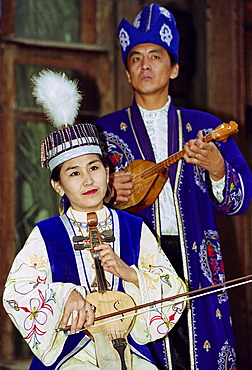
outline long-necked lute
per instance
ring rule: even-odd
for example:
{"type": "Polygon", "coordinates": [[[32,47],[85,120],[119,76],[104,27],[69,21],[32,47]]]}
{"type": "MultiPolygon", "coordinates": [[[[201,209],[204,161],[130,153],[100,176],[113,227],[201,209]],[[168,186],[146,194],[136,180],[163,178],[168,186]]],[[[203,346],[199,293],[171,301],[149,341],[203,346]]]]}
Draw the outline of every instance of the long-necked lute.
{"type": "MultiPolygon", "coordinates": [[[[115,202],[114,207],[121,210],[126,209],[130,211],[135,212],[142,210],[154,203],[168,178],[168,168],[183,158],[185,151],[184,149],[163,160],[162,162],[156,163],[142,159],[136,160],[129,164],[125,169],[126,172],[132,172],[135,185],[133,194],[128,202],[115,202]]],[[[221,141],[225,142],[230,135],[238,132],[238,127],[237,122],[231,121],[228,123],[224,123],[215,128],[211,133],[203,137],[202,141],[208,143],[214,140],[217,141],[221,141]]]]}

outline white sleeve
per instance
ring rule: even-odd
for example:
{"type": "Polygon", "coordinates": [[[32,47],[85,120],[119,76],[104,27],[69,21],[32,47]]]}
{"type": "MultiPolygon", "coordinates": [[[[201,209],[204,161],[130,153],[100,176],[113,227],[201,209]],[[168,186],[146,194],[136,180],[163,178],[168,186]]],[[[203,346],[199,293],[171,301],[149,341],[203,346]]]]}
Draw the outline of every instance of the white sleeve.
{"type": "Polygon", "coordinates": [[[222,202],[224,198],[223,193],[223,191],[225,187],[225,175],[223,178],[217,181],[212,180],[210,176],[210,178],[212,186],[212,190],[215,197],[218,201],[219,203],[223,203],[222,202]]]}
{"type": "MultiPolygon", "coordinates": [[[[178,276],[173,267],[161,249],[158,245],[154,236],[145,224],[143,224],[142,231],[140,251],[138,266],[131,266],[137,270],[139,281],[139,289],[132,283],[124,282],[125,291],[132,297],[137,305],[155,301],[182,293],[186,291],[185,284],[178,276]]],[[[174,304],[171,300],[168,305],[164,303],[160,306],[154,304],[144,313],[136,316],[136,320],[133,328],[131,334],[134,340],[140,344],[144,344],[162,337],[173,327],[180,317],[185,306],[185,302],[178,304],[174,304]]]]}
{"type": "MultiPolygon", "coordinates": [[[[48,366],[55,362],[56,359],[62,351],[66,338],[63,332],[54,333],[54,329],[59,326],[63,313],[65,303],[69,295],[77,286],[71,283],[52,282],[52,277],[51,268],[46,247],[38,227],[35,227],[28,238],[23,248],[16,257],[13,264],[7,280],[3,296],[3,304],[6,311],[17,328],[30,347],[32,351],[44,364],[48,366]]],[[[76,289],[85,297],[85,290],[81,286],[76,289]]]]}

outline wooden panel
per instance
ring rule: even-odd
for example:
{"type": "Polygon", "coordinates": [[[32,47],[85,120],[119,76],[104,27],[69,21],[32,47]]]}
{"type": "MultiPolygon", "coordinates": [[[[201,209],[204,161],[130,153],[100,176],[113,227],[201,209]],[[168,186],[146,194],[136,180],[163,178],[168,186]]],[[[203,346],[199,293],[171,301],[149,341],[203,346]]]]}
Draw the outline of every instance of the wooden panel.
{"type": "Polygon", "coordinates": [[[242,90],[244,86],[244,80],[242,67],[243,63],[242,21],[240,11],[242,3],[240,0],[222,0],[220,3],[213,0],[207,0],[207,18],[206,23],[207,37],[206,41],[207,51],[206,59],[207,63],[208,99],[208,109],[224,120],[233,119],[238,121],[240,125],[244,125],[244,106],[240,105],[244,97],[242,90]]]}
{"type": "Polygon", "coordinates": [[[92,0],[85,0],[81,5],[81,14],[82,20],[81,24],[85,24],[85,27],[81,27],[81,41],[82,43],[95,44],[96,42],[96,2],[92,0]]]}
{"type": "MultiPolygon", "coordinates": [[[[1,263],[0,272],[0,282],[1,290],[5,282],[15,254],[15,175],[15,119],[14,115],[15,99],[15,72],[13,68],[13,64],[8,62],[13,58],[13,48],[6,48],[2,53],[2,76],[1,99],[2,109],[0,131],[1,142],[0,149],[1,166],[0,187],[0,197],[1,201],[0,218],[1,225],[0,232],[0,259],[1,263]]],[[[11,340],[13,333],[13,327],[6,313],[1,308],[0,313],[0,318],[2,334],[0,337],[0,354],[2,359],[11,360],[14,354],[14,344],[11,340]]]]}
{"type": "Polygon", "coordinates": [[[2,0],[1,4],[0,4],[2,7],[2,19],[0,23],[0,34],[3,36],[1,37],[6,37],[13,36],[14,34],[14,0],[2,0]]]}

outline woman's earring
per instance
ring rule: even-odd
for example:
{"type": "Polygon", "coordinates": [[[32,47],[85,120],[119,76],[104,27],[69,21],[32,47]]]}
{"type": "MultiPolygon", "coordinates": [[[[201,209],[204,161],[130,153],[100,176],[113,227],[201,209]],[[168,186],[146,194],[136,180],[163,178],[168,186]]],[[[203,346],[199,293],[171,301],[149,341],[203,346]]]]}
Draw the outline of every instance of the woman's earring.
{"type": "Polygon", "coordinates": [[[59,213],[61,217],[63,215],[65,210],[64,205],[64,196],[65,195],[61,196],[59,207],[59,213]]]}
{"type": "Polygon", "coordinates": [[[111,189],[109,185],[107,187],[106,195],[105,193],[104,201],[105,203],[109,203],[111,199],[111,189]]]}

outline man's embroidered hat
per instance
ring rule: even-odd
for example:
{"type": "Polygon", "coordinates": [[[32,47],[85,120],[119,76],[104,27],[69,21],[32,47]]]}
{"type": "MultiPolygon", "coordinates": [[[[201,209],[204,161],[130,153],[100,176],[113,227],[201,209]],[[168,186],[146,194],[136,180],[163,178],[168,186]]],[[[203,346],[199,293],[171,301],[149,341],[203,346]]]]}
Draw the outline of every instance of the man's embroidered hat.
{"type": "Polygon", "coordinates": [[[41,143],[41,163],[42,167],[50,168],[51,172],[57,166],[70,159],[86,154],[98,154],[102,155],[101,145],[97,131],[95,126],[89,123],[73,124],[77,115],[82,97],[78,90],[76,81],[72,81],[67,78],[65,74],[58,73],[48,70],[42,70],[38,76],[33,76],[32,81],[34,85],[33,94],[36,98],[36,102],[43,106],[44,113],[51,122],[58,130],[48,135],[41,143]]]}
{"type": "Polygon", "coordinates": [[[136,17],[132,26],[124,17],[121,21],[118,28],[118,32],[122,54],[122,58],[125,65],[127,65],[127,57],[130,50],[137,45],[147,43],[151,43],[159,45],[165,48],[168,52],[172,54],[177,63],[178,61],[179,33],[176,27],[176,22],[172,13],[167,9],[156,4],[149,4],[136,17]]]}

